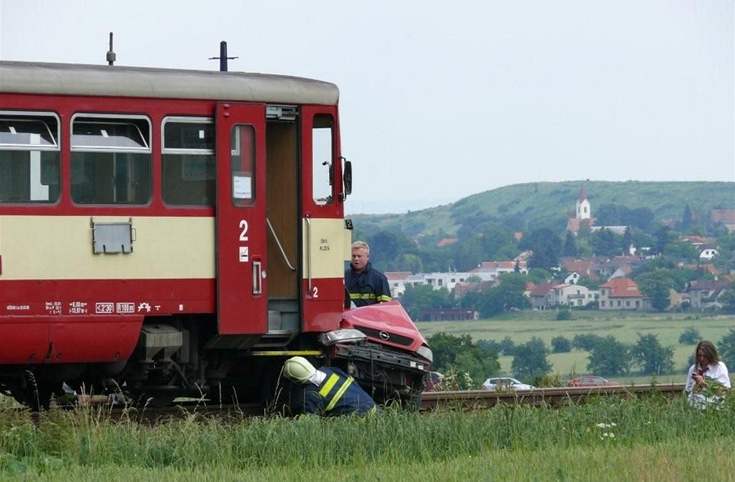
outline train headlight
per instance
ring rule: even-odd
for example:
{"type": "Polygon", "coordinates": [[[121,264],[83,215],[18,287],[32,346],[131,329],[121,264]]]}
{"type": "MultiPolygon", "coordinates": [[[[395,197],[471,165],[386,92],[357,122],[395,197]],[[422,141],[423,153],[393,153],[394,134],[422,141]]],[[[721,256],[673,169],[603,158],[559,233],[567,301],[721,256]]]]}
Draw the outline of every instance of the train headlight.
{"type": "Polygon", "coordinates": [[[428,346],[424,345],[423,345],[417,349],[416,352],[419,355],[433,363],[433,354],[431,350],[428,346]]]}
{"type": "Polygon", "coordinates": [[[366,339],[366,335],[362,332],[356,329],[340,329],[321,334],[319,337],[319,341],[326,346],[331,346],[337,343],[352,343],[364,341],[366,339]]]}

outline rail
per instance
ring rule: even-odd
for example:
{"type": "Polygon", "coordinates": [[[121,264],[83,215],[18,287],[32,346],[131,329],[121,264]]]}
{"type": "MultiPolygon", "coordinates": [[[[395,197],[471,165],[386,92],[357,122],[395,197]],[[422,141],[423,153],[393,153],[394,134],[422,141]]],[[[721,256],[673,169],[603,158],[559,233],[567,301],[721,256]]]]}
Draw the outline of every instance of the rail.
{"type": "Polygon", "coordinates": [[[657,394],[668,397],[680,396],[684,389],[684,384],[649,384],[645,385],[612,385],[606,386],[546,388],[516,391],[492,391],[480,390],[436,392],[424,392],[421,403],[421,410],[429,410],[454,407],[468,409],[479,409],[491,407],[500,404],[517,404],[541,406],[560,406],[572,403],[580,403],[592,398],[611,396],[630,398],[641,395],[652,395],[657,394]]]}
{"type": "MultiPolygon", "coordinates": [[[[503,391],[499,392],[482,390],[431,392],[423,392],[420,410],[425,413],[443,409],[472,411],[490,408],[501,404],[555,407],[578,404],[605,397],[617,397],[626,399],[645,396],[660,396],[670,398],[683,395],[684,384],[649,384],[645,385],[618,385],[591,387],[574,387],[548,388],[520,391],[503,391]]],[[[148,406],[138,407],[111,406],[108,397],[97,396],[89,399],[81,406],[76,406],[75,410],[88,411],[114,419],[124,419],[144,423],[155,424],[191,416],[204,417],[213,417],[236,420],[246,417],[275,415],[275,413],[262,405],[253,403],[233,405],[199,401],[195,402],[180,403],[163,407],[148,406]]],[[[34,421],[39,422],[43,418],[43,414],[33,413],[34,421]]]]}

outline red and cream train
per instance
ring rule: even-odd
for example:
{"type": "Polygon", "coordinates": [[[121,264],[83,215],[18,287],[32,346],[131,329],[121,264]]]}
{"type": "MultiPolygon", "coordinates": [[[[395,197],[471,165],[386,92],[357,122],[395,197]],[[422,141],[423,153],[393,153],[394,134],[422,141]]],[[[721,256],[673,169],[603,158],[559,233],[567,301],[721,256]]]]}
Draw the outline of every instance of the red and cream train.
{"type": "Polygon", "coordinates": [[[269,399],[284,357],[300,354],[345,368],[378,399],[417,397],[431,362],[431,351],[399,304],[392,303],[345,311],[343,272],[349,253],[351,223],[344,218],[344,202],[351,189],[351,165],[340,156],[338,88],[327,82],[276,75],[0,61],[0,390],[32,406],[45,405],[63,383],[100,390],[114,385],[133,395],[167,400],[187,395],[258,400],[269,399]]]}

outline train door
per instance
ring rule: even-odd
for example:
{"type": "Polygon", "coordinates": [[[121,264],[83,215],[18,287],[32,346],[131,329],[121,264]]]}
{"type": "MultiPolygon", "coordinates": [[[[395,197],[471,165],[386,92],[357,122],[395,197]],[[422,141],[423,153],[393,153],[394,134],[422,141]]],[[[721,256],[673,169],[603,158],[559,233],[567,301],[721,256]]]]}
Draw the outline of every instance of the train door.
{"type": "Polygon", "coordinates": [[[267,330],[268,320],[266,196],[266,173],[265,104],[218,103],[216,107],[216,171],[217,183],[216,206],[216,258],[218,330],[220,334],[264,334],[267,330]]]}
{"type": "Polygon", "coordinates": [[[303,332],[322,332],[338,328],[342,315],[344,299],[344,267],[347,237],[343,215],[344,194],[341,180],[342,175],[337,112],[336,106],[325,106],[307,105],[302,107],[301,131],[302,145],[302,180],[303,254],[302,296],[303,332]]]}

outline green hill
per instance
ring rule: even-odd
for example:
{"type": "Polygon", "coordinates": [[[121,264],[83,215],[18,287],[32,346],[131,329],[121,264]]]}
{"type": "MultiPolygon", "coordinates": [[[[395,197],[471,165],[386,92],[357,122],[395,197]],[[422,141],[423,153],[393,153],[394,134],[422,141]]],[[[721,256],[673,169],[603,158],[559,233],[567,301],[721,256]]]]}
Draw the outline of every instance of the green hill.
{"type": "Polygon", "coordinates": [[[403,214],[379,215],[359,215],[353,216],[358,235],[378,230],[398,232],[423,244],[448,236],[471,232],[475,226],[491,223],[504,226],[510,229],[524,231],[545,227],[561,233],[565,230],[567,216],[572,216],[581,186],[585,186],[594,216],[598,215],[600,208],[614,206],[636,209],[648,208],[653,214],[655,222],[681,219],[685,206],[689,205],[696,220],[703,221],[709,217],[709,211],[714,208],[735,208],[735,182],[641,182],[570,181],[566,182],[545,182],[511,185],[469,196],[451,204],[403,214]]]}

